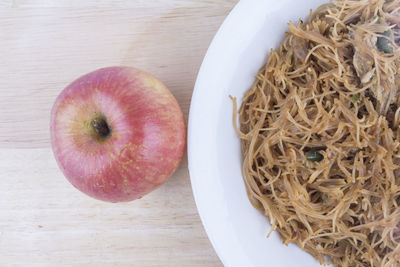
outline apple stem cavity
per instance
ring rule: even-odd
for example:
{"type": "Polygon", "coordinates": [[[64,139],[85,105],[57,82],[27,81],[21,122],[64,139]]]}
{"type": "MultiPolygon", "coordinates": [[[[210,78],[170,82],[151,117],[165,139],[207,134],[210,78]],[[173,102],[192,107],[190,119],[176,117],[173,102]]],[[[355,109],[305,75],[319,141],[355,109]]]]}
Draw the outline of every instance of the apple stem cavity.
{"type": "Polygon", "coordinates": [[[105,117],[103,116],[100,116],[93,118],[90,124],[90,126],[92,131],[91,132],[92,137],[98,141],[104,141],[110,137],[111,135],[111,130],[109,126],[105,117]]]}

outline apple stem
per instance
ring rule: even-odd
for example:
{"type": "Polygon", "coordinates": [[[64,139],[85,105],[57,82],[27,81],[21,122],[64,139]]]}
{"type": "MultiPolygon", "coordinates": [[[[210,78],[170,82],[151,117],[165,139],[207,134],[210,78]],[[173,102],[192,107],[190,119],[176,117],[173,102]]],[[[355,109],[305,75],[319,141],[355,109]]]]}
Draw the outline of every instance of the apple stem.
{"type": "Polygon", "coordinates": [[[93,128],[95,133],[98,138],[103,139],[108,138],[111,133],[111,131],[107,122],[105,118],[95,118],[91,123],[92,128],[93,128]]]}

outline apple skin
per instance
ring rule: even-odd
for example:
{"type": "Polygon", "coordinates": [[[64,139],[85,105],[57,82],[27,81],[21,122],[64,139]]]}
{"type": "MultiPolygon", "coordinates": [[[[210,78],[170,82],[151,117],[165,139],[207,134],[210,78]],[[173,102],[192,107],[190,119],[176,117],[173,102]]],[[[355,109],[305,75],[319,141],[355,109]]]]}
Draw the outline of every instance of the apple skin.
{"type": "Polygon", "coordinates": [[[81,191],[94,198],[110,202],[122,202],[131,201],[142,197],[167,181],[177,168],[183,156],[185,144],[185,124],[182,112],[175,98],[163,83],[149,74],[131,67],[109,67],[94,71],[79,78],[66,87],[57,98],[51,112],[50,132],[52,149],[58,165],[71,184],[81,191]],[[103,128],[99,127],[97,121],[103,121],[103,128]]]}

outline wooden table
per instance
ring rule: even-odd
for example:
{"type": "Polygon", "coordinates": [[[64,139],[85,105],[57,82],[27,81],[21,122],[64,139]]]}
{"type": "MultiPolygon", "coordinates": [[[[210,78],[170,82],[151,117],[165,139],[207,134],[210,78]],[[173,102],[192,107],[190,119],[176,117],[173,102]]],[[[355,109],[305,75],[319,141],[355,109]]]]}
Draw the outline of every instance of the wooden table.
{"type": "Polygon", "coordinates": [[[0,0],[0,221],[0,266],[222,266],[202,227],[195,205],[190,185],[186,158],[175,174],[164,186],[141,199],[130,203],[116,204],[105,203],[89,198],[72,187],[59,170],[53,157],[49,143],[49,116],[51,107],[56,97],[67,84],[81,75],[101,67],[116,65],[126,65],[135,66],[152,73],[166,83],[178,100],[187,118],[194,82],[203,57],[212,38],[223,20],[238,0],[117,0],[81,0],[0,0]]]}

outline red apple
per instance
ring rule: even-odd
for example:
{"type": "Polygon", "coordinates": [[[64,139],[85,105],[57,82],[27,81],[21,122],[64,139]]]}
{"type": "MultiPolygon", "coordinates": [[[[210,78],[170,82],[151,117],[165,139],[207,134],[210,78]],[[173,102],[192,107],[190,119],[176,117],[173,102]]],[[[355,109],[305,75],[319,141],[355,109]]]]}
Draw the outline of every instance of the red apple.
{"type": "Polygon", "coordinates": [[[110,67],[97,70],[81,77],[65,88],[57,98],[51,112],[51,124],[50,128],[52,149],[59,166],[66,177],[75,187],[90,196],[103,201],[116,202],[129,201],[140,198],[161,185],[172,175],[177,168],[183,156],[185,143],[185,127],[183,114],[175,98],[163,83],[149,74],[131,67],[110,67]]]}

